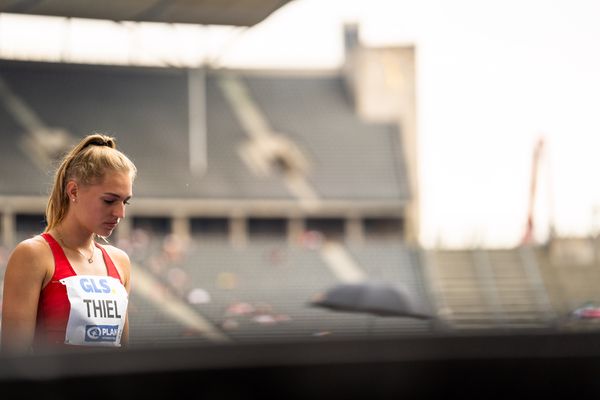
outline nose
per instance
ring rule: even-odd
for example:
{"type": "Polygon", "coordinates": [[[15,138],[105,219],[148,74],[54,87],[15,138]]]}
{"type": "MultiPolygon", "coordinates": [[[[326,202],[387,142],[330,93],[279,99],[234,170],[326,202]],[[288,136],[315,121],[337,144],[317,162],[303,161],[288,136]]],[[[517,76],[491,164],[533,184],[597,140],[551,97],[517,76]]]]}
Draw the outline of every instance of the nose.
{"type": "Polygon", "coordinates": [[[125,204],[121,203],[119,203],[115,208],[113,215],[120,219],[121,219],[125,217],[125,204]]]}

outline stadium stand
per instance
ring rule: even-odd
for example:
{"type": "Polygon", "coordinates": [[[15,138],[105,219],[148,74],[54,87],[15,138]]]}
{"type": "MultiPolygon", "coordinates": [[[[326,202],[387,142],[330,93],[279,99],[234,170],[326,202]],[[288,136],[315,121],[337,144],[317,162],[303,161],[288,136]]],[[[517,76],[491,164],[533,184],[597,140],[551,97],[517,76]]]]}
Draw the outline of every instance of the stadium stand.
{"type": "Polygon", "coordinates": [[[547,290],[541,277],[535,255],[527,253],[528,248],[518,249],[489,249],[434,251],[429,254],[428,264],[433,271],[431,275],[436,276],[439,298],[446,322],[461,330],[478,329],[505,330],[518,329],[550,329],[555,321],[555,315],[547,294],[547,290]]]}
{"type": "MultiPolygon", "coordinates": [[[[131,67],[74,65],[2,61],[0,73],[7,86],[30,106],[49,127],[59,127],[75,135],[93,131],[103,131],[116,134],[121,146],[127,149],[140,169],[140,178],[136,184],[136,196],[144,197],[252,199],[257,198],[291,198],[278,176],[255,177],[237,154],[239,148],[248,138],[218,85],[221,74],[217,71],[206,75],[206,123],[208,135],[207,172],[199,177],[192,174],[188,161],[190,139],[188,131],[188,74],[187,70],[131,67]],[[156,162],[156,153],[161,154],[161,163],[156,162]]],[[[402,162],[398,155],[402,150],[395,125],[365,124],[357,118],[344,93],[344,87],[340,76],[296,76],[290,77],[268,76],[245,76],[240,72],[239,79],[243,80],[267,114],[277,132],[281,132],[297,143],[316,166],[309,179],[314,181],[320,197],[336,199],[389,199],[400,201],[408,199],[402,162]]],[[[43,195],[49,176],[31,168],[21,172],[14,168],[17,177],[32,180],[13,179],[3,182],[3,192],[26,195],[43,195]]],[[[7,168],[11,165],[32,165],[18,148],[23,133],[29,133],[16,123],[14,115],[7,114],[3,116],[3,131],[11,135],[12,157],[4,160],[7,168]]]]}
{"type": "Polygon", "coordinates": [[[310,76],[274,79],[270,77],[248,77],[248,86],[276,130],[287,134],[306,149],[315,165],[315,171],[311,178],[319,194],[324,198],[351,199],[355,200],[392,199],[408,200],[410,196],[406,180],[407,174],[403,160],[399,155],[403,152],[397,126],[390,124],[369,124],[363,121],[353,111],[351,100],[346,93],[343,78],[339,76],[310,76]],[[391,155],[389,149],[395,149],[391,155]]]}

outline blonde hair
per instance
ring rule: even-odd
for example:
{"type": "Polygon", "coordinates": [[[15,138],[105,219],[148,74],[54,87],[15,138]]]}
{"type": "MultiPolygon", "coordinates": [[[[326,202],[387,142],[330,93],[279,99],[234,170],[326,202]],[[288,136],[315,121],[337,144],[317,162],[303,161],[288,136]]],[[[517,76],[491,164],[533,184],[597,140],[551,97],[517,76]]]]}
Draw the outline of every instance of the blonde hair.
{"type": "Polygon", "coordinates": [[[54,182],[46,208],[46,217],[47,225],[45,231],[47,232],[61,223],[65,216],[69,206],[69,198],[66,191],[66,185],[70,180],[74,180],[80,184],[89,185],[102,181],[107,171],[125,172],[130,174],[132,181],[138,172],[135,166],[127,156],[117,149],[115,138],[103,134],[95,133],[85,137],[64,156],[55,173],[54,182]]]}

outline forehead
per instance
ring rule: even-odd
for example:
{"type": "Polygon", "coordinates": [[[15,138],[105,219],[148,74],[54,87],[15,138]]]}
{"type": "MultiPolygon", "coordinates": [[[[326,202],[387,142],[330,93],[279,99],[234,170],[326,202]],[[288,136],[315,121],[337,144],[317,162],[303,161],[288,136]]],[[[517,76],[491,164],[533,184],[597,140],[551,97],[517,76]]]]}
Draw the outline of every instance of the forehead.
{"type": "Polygon", "coordinates": [[[96,184],[91,186],[90,189],[98,192],[102,192],[113,193],[118,195],[122,197],[128,197],[132,195],[132,178],[130,174],[126,172],[110,172],[105,175],[103,179],[96,184]]]}

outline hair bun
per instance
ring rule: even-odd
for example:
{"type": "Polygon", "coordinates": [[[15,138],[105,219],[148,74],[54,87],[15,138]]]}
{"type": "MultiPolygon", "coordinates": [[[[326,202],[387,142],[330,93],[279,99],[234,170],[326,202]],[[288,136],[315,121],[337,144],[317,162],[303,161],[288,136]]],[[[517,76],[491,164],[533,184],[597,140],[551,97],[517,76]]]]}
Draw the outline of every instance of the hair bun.
{"type": "Polygon", "coordinates": [[[91,136],[87,144],[87,145],[104,146],[112,148],[115,148],[116,146],[115,140],[111,137],[104,135],[98,134],[94,134],[96,135],[91,136]]]}

